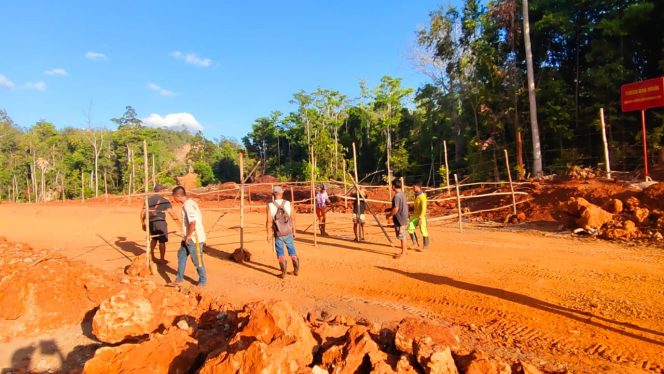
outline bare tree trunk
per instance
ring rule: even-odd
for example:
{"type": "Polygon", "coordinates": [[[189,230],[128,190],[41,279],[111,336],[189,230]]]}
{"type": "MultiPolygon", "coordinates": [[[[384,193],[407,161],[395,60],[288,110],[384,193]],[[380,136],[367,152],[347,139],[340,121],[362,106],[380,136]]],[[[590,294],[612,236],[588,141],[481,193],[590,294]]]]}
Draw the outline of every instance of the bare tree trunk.
{"type": "MultiPolygon", "coordinates": [[[[389,125],[388,124],[387,131],[387,136],[386,157],[387,157],[386,164],[388,176],[388,185],[392,183],[392,179],[391,164],[390,160],[391,158],[391,133],[389,125]]],[[[390,201],[392,198],[392,192],[391,188],[388,188],[390,201]]]]}
{"type": "Polygon", "coordinates": [[[530,29],[528,7],[528,0],[522,0],[523,25],[524,25],[523,29],[525,49],[526,54],[527,70],[529,100],[531,127],[531,131],[533,146],[533,173],[535,177],[543,177],[543,168],[537,116],[536,98],[534,77],[532,53],[530,34],[530,29]]]}

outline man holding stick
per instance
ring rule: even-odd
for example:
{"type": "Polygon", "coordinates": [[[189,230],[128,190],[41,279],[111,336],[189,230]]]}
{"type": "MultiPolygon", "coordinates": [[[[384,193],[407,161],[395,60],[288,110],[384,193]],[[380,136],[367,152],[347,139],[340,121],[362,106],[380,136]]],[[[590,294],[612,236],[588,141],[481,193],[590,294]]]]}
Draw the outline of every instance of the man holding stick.
{"type": "Polygon", "coordinates": [[[287,261],[284,251],[284,246],[286,247],[293,264],[294,270],[293,275],[298,276],[300,267],[299,262],[294,244],[295,230],[295,213],[289,201],[283,199],[283,188],[277,185],[273,189],[274,200],[268,204],[266,210],[266,242],[271,243],[274,238],[274,245],[281,271],[280,278],[285,278],[287,271],[287,261]]]}
{"type": "Polygon", "coordinates": [[[401,242],[401,252],[393,257],[400,258],[405,253],[406,247],[406,236],[405,234],[408,223],[408,208],[406,198],[402,190],[402,186],[399,180],[392,181],[392,189],[394,194],[392,200],[392,205],[391,209],[386,216],[387,219],[392,218],[393,220],[396,236],[401,242]]]}
{"type": "Polygon", "coordinates": [[[185,189],[181,186],[178,186],[173,189],[173,197],[175,201],[182,204],[182,228],[184,235],[181,245],[178,251],[178,270],[175,284],[183,282],[187,259],[190,256],[199,276],[198,288],[206,286],[206,271],[203,259],[203,254],[206,238],[200,209],[195,201],[187,197],[185,189]]]}
{"type": "MultiPolygon", "coordinates": [[[[169,201],[158,193],[166,188],[160,184],[156,184],[154,188],[155,194],[148,197],[148,207],[149,231],[151,239],[150,244],[150,253],[153,261],[157,263],[154,251],[158,242],[159,246],[160,257],[159,262],[164,264],[168,262],[165,260],[166,244],[168,241],[168,226],[166,220],[167,211],[174,221],[178,222],[178,218],[172,211],[172,205],[169,201]]],[[[141,221],[143,230],[146,231],[145,222],[145,206],[143,206],[141,213],[141,221]]]]}

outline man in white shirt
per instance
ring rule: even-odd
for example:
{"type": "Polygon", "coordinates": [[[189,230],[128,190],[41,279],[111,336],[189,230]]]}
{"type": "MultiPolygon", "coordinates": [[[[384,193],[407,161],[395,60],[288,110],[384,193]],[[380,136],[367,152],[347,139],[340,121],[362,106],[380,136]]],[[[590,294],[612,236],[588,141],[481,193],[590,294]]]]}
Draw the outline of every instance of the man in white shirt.
{"type": "Polygon", "coordinates": [[[198,286],[203,288],[206,284],[206,272],[203,259],[203,252],[206,240],[206,236],[203,225],[201,212],[196,202],[187,197],[185,188],[178,186],[173,189],[173,197],[175,201],[182,204],[182,228],[184,235],[181,245],[178,251],[178,271],[175,283],[179,283],[183,281],[188,256],[190,256],[199,276],[199,281],[198,286]]]}
{"type": "Polygon", "coordinates": [[[295,213],[289,201],[283,199],[283,189],[279,186],[275,186],[273,189],[274,200],[266,206],[266,239],[269,244],[274,237],[276,252],[281,271],[280,277],[285,278],[287,271],[287,261],[284,252],[285,245],[293,264],[294,270],[293,274],[297,276],[299,273],[299,261],[294,244],[295,230],[295,213]]]}

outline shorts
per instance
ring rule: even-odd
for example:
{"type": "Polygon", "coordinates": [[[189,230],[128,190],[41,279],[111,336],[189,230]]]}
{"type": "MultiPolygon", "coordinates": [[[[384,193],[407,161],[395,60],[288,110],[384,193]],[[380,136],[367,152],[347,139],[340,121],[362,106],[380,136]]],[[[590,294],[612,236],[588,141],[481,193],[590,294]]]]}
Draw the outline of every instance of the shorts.
{"type": "Polygon", "coordinates": [[[156,240],[160,243],[164,243],[168,242],[168,232],[167,225],[166,221],[160,221],[149,221],[149,229],[152,240],[156,240]]]}
{"type": "MultiPolygon", "coordinates": [[[[365,214],[360,214],[359,224],[360,223],[365,223],[365,214]]],[[[357,214],[355,213],[352,214],[352,219],[354,223],[357,223],[357,214]]]]}
{"type": "Polygon", "coordinates": [[[328,209],[330,208],[326,207],[320,207],[316,206],[316,214],[318,218],[324,218],[326,214],[328,209]]]}
{"type": "Polygon", "coordinates": [[[396,225],[394,226],[397,239],[402,240],[404,240],[407,226],[404,226],[396,225]]]}

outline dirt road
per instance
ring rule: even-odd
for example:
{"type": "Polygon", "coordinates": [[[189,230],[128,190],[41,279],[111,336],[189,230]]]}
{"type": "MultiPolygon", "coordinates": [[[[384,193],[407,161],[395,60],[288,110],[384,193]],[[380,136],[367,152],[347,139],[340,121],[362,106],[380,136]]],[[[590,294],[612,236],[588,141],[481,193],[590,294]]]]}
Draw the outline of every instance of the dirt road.
{"type": "MultiPolygon", "coordinates": [[[[208,292],[226,296],[230,302],[238,304],[265,298],[287,299],[301,310],[354,316],[382,322],[395,320],[409,314],[448,321],[462,326],[467,345],[507,357],[531,359],[553,370],[569,369],[575,372],[664,372],[664,252],[662,248],[624,245],[599,241],[572,239],[568,235],[541,231],[509,231],[466,225],[462,234],[457,231],[456,223],[431,227],[432,247],[427,253],[410,252],[399,261],[392,258],[394,252],[377,227],[369,227],[365,245],[354,244],[348,215],[331,214],[328,230],[334,237],[319,239],[319,247],[314,248],[312,233],[298,233],[297,244],[302,263],[301,276],[279,280],[275,254],[265,240],[264,214],[255,211],[246,218],[246,246],[254,255],[252,263],[240,265],[227,260],[228,255],[239,245],[238,214],[228,214],[221,219],[209,236],[206,261],[209,281],[208,292]]],[[[13,241],[27,242],[35,247],[55,249],[71,257],[82,259],[95,266],[120,272],[133,256],[143,251],[145,241],[139,221],[140,206],[68,203],[38,205],[0,205],[0,234],[13,241]]],[[[168,265],[160,268],[159,282],[166,282],[174,278],[178,238],[173,234],[167,253],[168,265]]],[[[205,210],[205,227],[210,228],[217,219],[219,211],[205,210]]],[[[311,223],[311,215],[298,215],[298,228],[302,230],[311,223]]],[[[187,274],[196,280],[193,266],[188,264],[187,274]]]]}

